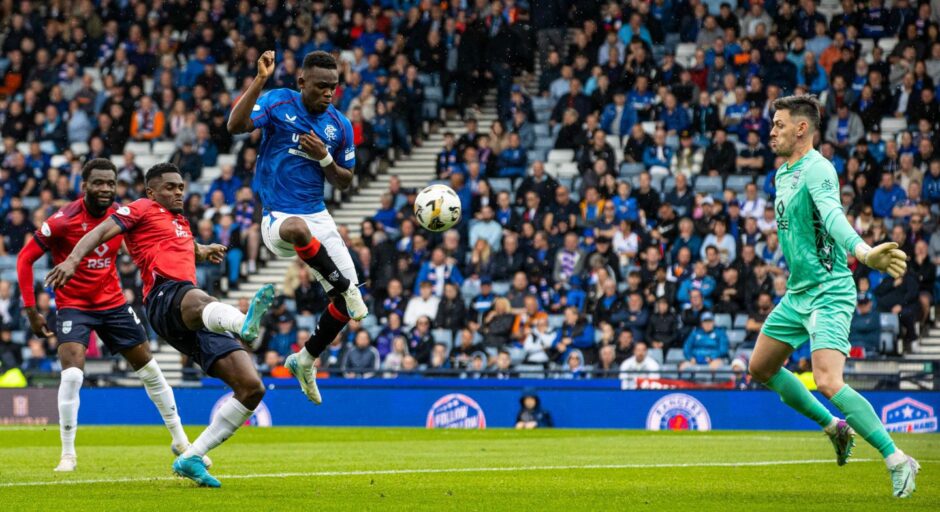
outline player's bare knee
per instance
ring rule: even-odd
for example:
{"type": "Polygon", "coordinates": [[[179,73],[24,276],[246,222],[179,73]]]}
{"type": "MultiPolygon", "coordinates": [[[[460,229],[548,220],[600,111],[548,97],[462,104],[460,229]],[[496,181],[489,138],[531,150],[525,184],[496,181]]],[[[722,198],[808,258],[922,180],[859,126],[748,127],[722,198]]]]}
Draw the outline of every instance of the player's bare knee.
{"type": "Polygon", "coordinates": [[[258,406],[263,398],[266,391],[262,382],[258,377],[250,377],[245,379],[233,390],[235,398],[246,407],[252,410],[258,406]]]}
{"type": "Polygon", "coordinates": [[[281,225],[279,230],[279,234],[282,239],[294,245],[306,245],[310,243],[312,237],[307,226],[303,220],[297,217],[292,217],[285,220],[281,225]]]}
{"type": "Polygon", "coordinates": [[[826,372],[814,372],[814,378],[818,391],[827,398],[831,398],[833,396],[845,385],[842,376],[837,374],[833,374],[826,372]]]}
{"type": "Polygon", "coordinates": [[[85,361],[85,347],[78,343],[67,342],[59,345],[57,351],[60,361],[63,370],[70,368],[78,368],[83,370],[85,361]]]}
{"type": "Polygon", "coordinates": [[[749,374],[751,375],[753,380],[755,380],[760,383],[765,383],[770,380],[775,372],[772,372],[764,366],[756,364],[752,361],[749,363],[748,370],[749,374]]]}

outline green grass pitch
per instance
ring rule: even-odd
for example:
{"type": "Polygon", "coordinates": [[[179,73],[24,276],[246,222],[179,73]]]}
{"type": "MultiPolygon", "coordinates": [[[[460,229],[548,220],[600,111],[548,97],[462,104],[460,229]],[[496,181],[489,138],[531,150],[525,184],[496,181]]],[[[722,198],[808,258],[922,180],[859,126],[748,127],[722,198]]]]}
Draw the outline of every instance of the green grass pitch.
{"type": "MultiPolygon", "coordinates": [[[[529,511],[554,510],[845,510],[939,510],[940,501],[940,438],[936,435],[897,435],[899,445],[922,462],[915,495],[904,503],[890,496],[890,481],[882,460],[860,438],[854,459],[845,467],[837,468],[831,446],[821,433],[739,432],[680,433],[597,430],[485,431],[355,428],[245,428],[211,454],[215,464],[211,471],[223,481],[222,489],[197,488],[189,481],[172,477],[168,432],[158,427],[80,427],[77,435],[78,470],[70,474],[54,474],[60,448],[56,427],[0,428],[0,511],[145,511],[406,510],[506,510],[529,511]]],[[[187,429],[192,439],[199,433],[199,427],[187,429]]]]}

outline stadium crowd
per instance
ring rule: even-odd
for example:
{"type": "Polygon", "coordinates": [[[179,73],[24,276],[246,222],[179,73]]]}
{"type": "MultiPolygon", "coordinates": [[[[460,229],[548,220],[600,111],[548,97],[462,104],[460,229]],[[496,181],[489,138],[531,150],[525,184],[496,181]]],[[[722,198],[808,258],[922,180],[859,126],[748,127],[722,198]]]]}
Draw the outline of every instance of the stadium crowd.
{"type": "MultiPolygon", "coordinates": [[[[0,211],[3,216],[0,357],[4,364],[45,371],[53,368],[54,342],[26,335],[10,261],[36,226],[77,193],[78,171],[86,158],[121,155],[119,200],[130,201],[143,193],[142,174],[128,143],[173,143],[171,158],[194,184],[227,153],[238,155],[204,190],[188,197],[186,210],[198,241],[232,246],[225,267],[200,267],[200,284],[217,293],[232,288],[264,262],[258,234],[259,206],[249,186],[261,134],[235,139],[224,130],[227,111],[251,78],[261,50],[276,48],[279,62],[272,86],[292,88],[301,56],[312,50],[335,51],[343,65],[335,105],[352,119],[357,141],[357,175],[367,181],[390,155],[407,155],[424,140],[423,121],[437,119],[436,102],[429,110],[425,90],[440,90],[440,104],[465,117],[466,133],[445,135],[435,173],[460,195],[464,220],[442,236],[418,228],[411,211],[415,193],[393,179],[374,217],[362,221],[361,236],[347,239],[374,313],[362,323],[352,322],[321,358],[321,367],[348,376],[396,375],[423,368],[425,374],[506,377],[550,369],[567,378],[667,370],[742,370],[763,321],[786,289],[787,265],[778,242],[773,205],[775,169],[783,162],[767,149],[773,100],[788,94],[816,93],[825,107],[818,148],[836,166],[847,217],[870,245],[893,239],[911,256],[908,275],[894,281],[849,259],[860,293],[850,337],[857,357],[880,356],[884,330],[895,329],[907,349],[930,319],[940,262],[940,236],[934,235],[940,210],[940,28],[940,2],[816,2],[687,0],[571,2],[565,0],[312,2],[205,1],[193,7],[184,0],[148,2],[62,1],[47,4],[27,1],[2,6],[0,211]],[[489,88],[496,90],[498,120],[484,127],[473,116],[489,88]]],[[[327,299],[301,262],[291,268],[266,327],[258,366],[269,375],[284,375],[282,360],[308,337],[327,299]]],[[[118,264],[128,300],[141,314],[139,284],[132,262],[118,264]]],[[[55,302],[43,291],[37,307],[53,316],[55,302]]]]}

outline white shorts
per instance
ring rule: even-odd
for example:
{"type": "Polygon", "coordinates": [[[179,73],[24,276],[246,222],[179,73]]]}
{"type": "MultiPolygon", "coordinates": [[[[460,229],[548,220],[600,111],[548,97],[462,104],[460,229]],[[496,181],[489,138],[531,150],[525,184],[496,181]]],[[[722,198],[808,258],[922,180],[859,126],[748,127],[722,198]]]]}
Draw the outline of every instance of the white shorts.
{"type": "MultiPolygon", "coordinates": [[[[358,279],[352,258],[342,238],[332,217],[327,210],[312,214],[291,214],[280,212],[270,212],[263,217],[261,225],[262,238],[266,247],[279,257],[286,258],[292,258],[297,256],[294,246],[289,242],[282,240],[279,234],[281,226],[286,219],[293,217],[299,218],[305,222],[312,236],[318,240],[336,265],[339,271],[354,285],[358,285],[358,279]]],[[[311,268],[312,275],[323,287],[327,293],[332,289],[332,285],[318,272],[311,268]]]]}

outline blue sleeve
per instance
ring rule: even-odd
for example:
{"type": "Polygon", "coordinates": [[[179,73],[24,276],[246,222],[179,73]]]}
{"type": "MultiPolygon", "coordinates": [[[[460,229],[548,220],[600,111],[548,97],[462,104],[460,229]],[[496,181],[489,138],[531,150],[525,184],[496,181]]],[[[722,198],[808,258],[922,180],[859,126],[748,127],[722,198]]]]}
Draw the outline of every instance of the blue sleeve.
{"type": "Polygon", "coordinates": [[[687,337],[684,343],[683,349],[683,353],[686,360],[690,360],[693,359],[693,354],[692,350],[696,334],[696,330],[693,330],[687,337]]]}
{"type": "Polygon", "coordinates": [[[729,341],[726,333],[723,328],[718,332],[719,350],[719,354],[716,356],[719,358],[723,358],[728,357],[729,347],[729,341]]]}
{"type": "Polygon", "coordinates": [[[345,116],[341,116],[343,135],[343,147],[337,146],[334,160],[342,167],[346,169],[354,170],[356,166],[356,155],[353,129],[349,120],[345,116]]]}
{"type": "Polygon", "coordinates": [[[689,301],[689,297],[691,285],[691,279],[686,279],[682,281],[676,296],[679,301],[684,303],[689,301]]]}
{"type": "Polygon", "coordinates": [[[261,95],[256,102],[252,109],[251,118],[254,128],[264,128],[270,125],[272,115],[271,108],[278,102],[280,97],[279,93],[279,89],[277,89],[261,95]]]}
{"type": "Polygon", "coordinates": [[[428,263],[423,263],[419,271],[418,275],[415,281],[414,289],[413,294],[420,294],[420,284],[426,280],[428,275],[429,269],[428,263]]]}

